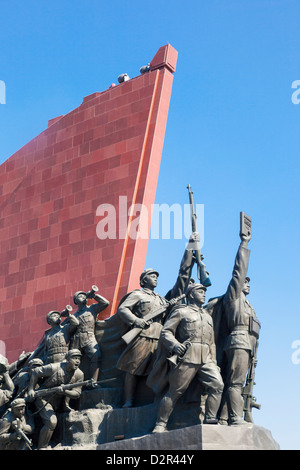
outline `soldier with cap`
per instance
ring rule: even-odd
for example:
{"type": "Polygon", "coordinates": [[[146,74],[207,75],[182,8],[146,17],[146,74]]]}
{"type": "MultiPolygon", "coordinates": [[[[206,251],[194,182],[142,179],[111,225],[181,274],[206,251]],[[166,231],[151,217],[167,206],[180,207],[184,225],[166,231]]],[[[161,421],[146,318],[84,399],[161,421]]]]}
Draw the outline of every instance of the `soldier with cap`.
{"type": "Polygon", "coordinates": [[[146,322],[144,318],[147,314],[160,307],[166,306],[166,308],[177,302],[176,298],[184,293],[189,282],[194,262],[193,253],[193,242],[200,237],[196,231],[191,236],[180,265],[179,273],[175,284],[164,298],[154,291],[157,285],[157,281],[159,274],[157,271],[151,268],[144,270],[140,276],[140,284],[141,288],[129,293],[120,303],[117,313],[123,322],[129,327],[139,327],[143,329],[137,338],[128,345],[121,355],[117,364],[118,369],[126,372],[125,379],[125,402],[123,407],[132,407],[137,383],[137,377],[142,376],[147,377],[152,368],[155,358],[155,354],[163,323],[164,315],[161,315],[153,319],[151,323],[146,322]]]}
{"type": "Polygon", "coordinates": [[[14,386],[15,388],[14,393],[15,391],[15,398],[23,397],[27,397],[29,385],[32,372],[36,367],[40,367],[44,365],[43,361],[39,358],[34,358],[29,360],[27,365],[22,369],[19,372],[13,379],[14,386]]]}
{"type": "Polygon", "coordinates": [[[197,283],[190,283],[186,291],[189,305],[177,305],[173,308],[169,317],[166,321],[161,332],[161,340],[169,354],[177,356],[177,363],[168,376],[169,387],[168,391],[160,402],[156,424],[153,433],[164,432],[171,414],[177,401],[187,389],[194,378],[198,379],[207,392],[205,407],[205,424],[218,424],[217,415],[223,391],[223,381],[216,360],[216,352],[214,338],[214,331],[212,318],[202,307],[205,301],[205,295],[206,287],[197,283]]]}
{"type": "Polygon", "coordinates": [[[34,401],[36,411],[40,416],[44,424],[39,434],[38,449],[42,449],[47,447],[50,441],[57,423],[56,411],[60,409],[66,411],[70,411],[69,402],[72,399],[77,399],[81,396],[82,385],[76,386],[70,390],[61,389],[52,394],[50,393],[44,397],[35,397],[35,388],[41,378],[43,382],[39,389],[49,389],[67,384],[75,384],[84,380],[84,374],[79,368],[82,355],[78,349],[73,349],[68,351],[65,356],[65,360],[59,363],[53,363],[38,367],[33,370],[28,391],[28,400],[34,401]]]}
{"type": "Polygon", "coordinates": [[[34,429],[34,421],[32,416],[26,413],[26,403],[24,398],[17,398],[11,402],[9,411],[6,414],[0,421],[0,445],[2,450],[24,450],[30,441],[26,436],[33,433],[34,429]]]}
{"type": "Polygon", "coordinates": [[[44,337],[45,354],[44,359],[45,364],[56,362],[60,362],[64,359],[69,347],[70,340],[79,324],[79,320],[75,316],[70,314],[69,309],[66,308],[63,312],[63,315],[66,316],[68,321],[62,324],[61,319],[62,313],[56,310],[48,312],[46,319],[51,328],[46,331],[44,337]]]}
{"type": "Polygon", "coordinates": [[[99,373],[101,353],[100,348],[95,336],[95,327],[98,314],[109,306],[109,301],[100,295],[95,293],[94,289],[87,293],[82,291],[76,292],[73,297],[74,304],[79,308],[75,313],[74,316],[79,322],[75,332],[71,338],[70,348],[79,349],[82,353],[88,357],[90,368],[87,379],[93,379],[97,382],[99,373]],[[89,306],[87,304],[87,300],[91,298],[97,302],[89,306]]]}
{"type": "Polygon", "coordinates": [[[243,406],[242,391],[251,358],[253,357],[260,330],[260,323],[253,308],[247,299],[250,289],[250,279],[247,275],[250,252],[247,246],[252,236],[240,233],[241,242],[239,246],[235,261],[232,277],[222,301],[223,314],[225,323],[228,331],[228,335],[223,346],[223,358],[222,373],[224,377],[225,388],[224,391],[224,406],[221,411],[220,416],[220,424],[240,425],[247,424],[243,419],[243,406]]]}

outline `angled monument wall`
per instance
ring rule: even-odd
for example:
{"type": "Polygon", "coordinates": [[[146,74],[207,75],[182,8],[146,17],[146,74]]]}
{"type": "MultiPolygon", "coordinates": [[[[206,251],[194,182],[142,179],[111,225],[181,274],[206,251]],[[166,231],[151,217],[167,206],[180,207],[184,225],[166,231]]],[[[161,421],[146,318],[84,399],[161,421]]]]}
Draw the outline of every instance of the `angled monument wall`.
{"type": "Polygon", "coordinates": [[[144,268],[148,240],[130,236],[130,228],[135,222],[134,215],[128,218],[127,211],[132,204],[143,204],[148,210],[148,234],[150,230],[151,206],[154,202],[174,73],[176,67],[177,53],[171,45],[161,47],[150,64],[150,71],[103,91],[85,97],[81,105],[66,115],[50,120],[48,128],[18,151],[0,166],[0,340],[5,344],[6,354],[10,362],[14,361],[22,350],[31,351],[36,347],[47,326],[45,317],[49,310],[62,310],[68,303],[74,307],[72,297],[76,290],[89,290],[93,284],[98,285],[100,291],[111,303],[110,308],[104,311],[102,319],[114,314],[119,300],[126,292],[139,287],[139,275],[144,268]],[[116,238],[100,239],[96,232],[99,228],[111,227],[107,215],[103,210],[105,203],[116,210],[116,238]],[[128,221],[128,231],[124,230],[128,221]]]}

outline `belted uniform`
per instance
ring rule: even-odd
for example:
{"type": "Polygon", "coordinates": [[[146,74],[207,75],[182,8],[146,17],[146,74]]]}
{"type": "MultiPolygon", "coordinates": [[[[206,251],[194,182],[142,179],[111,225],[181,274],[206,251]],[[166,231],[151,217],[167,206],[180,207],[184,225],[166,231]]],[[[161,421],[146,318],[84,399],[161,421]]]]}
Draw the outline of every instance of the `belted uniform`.
{"type": "MultiPolygon", "coordinates": [[[[226,398],[228,409],[229,417],[232,423],[242,417],[243,413],[242,388],[245,382],[251,356],[254,354],[254,350],[259,336],[260,328],[260,323],[253,308],[247,299],[243,291],[249,263],[250,250],[240,244],[236,257],[232,277],[223,300],[224,312],[227,328],[229,333],[224,345],[224,349],[226,361],[225,374],[226,398]]],[[[226,419],[226,406],[222,416],[226,419]]]]}
{"type": "MultiPolygon", "coordinates": [[[[161,331],[162,325],[162,315],[155,318],[148,328],[143,329],[139,336],[134,342],[128,346],[120,357],[117,366],[121,370],[129,372],[136,375],[147,375],[152,366],[153,357],[161,331]]],[[[152,311],[160,307],[168,304],[160,295],[149,289],[143,287],[143,289],[132,292],[122,304],[118,311],[121,319],[130,326],[133,326],[137,317],[142,318],[152,311]]]]}
{"type": "MultiPolygon", "coordinates": [[[[119,307],[117,313],[125,324],[131,327],[134,325],[136,318],[143,318],[149,313],[160,307],[168,305],[167,300],[177,297],[184,293],[189,281],[192,267],[193,267],[193,256],[192,251],[187,249],[184,254],[181,263],[178,276],[175,284],[172,289],[168,292],[164,298],[150,289],[144,288],[131,292],[119,307]]],[[[147,376],[151,370],[155,359],[155,355],[164,317],[163,314],[158,317],[154,318],[149,327],[145,328],[133,342],[128,345],[121,355],[117,364],[117,368],[135,375],[143,376],[147,376]]]]}
{"type": "Polygon", "coordinates": [[[171,356],[176,348],[179,344],[185,344],[187,349],[183,357],[169,374],[169,390],[162,400],[158,414],[157,424],[166,424],[176,402],[189,386],[192,380],[196,377],[206,389],[208,394],[206,402],[206,410],[205,415],[207,419],[215,419],[220,404],[223,388],[223,381],[215,359],[215,348],[213,322],[211,316],[201,308],[195,305],[182,306],[175,306],[170,316],[167,320],[161,332],[161,340],[171,356]]]}
{"type": "Polygon", "coordinates": [[[69,345],[71,336],[75,331],[77,326],[79,325],[79,322],[72,314],[67,321],[69,322],[62,326],[61,325],[55,326],[45,332],[45,347],[46,355],[45,364],[57,362],[64,360],[65,356],[69,349],[69,345]]]}
{"type": "Polygon", "coordinates": [[[92,362],[97,362],[101,356],[99,345],[95,336],[95,326],[98,313],[105,309],[110,304],[107,300],[99,295],[97,295],[98,303],[87,306],[79,307],[73,316],[78,319],[79,323],[71,339],[70,349],[78,349],[84,352],[92,362]]]}
{"type": "MultiPolygon", "coordinates": [[[[64,361],[60,363],[53,363],[35,368],[32,372],[31,379],[34,383],[38,383],[42,378],[43,382],[39,387],[40,389],[56,387],[65,384],[74,384],[84,380],[84,374],[79,368],[75,370],[67,371],[67,362],[64,361]]],[[[34,404],[44,424],[44,425],[40,432],[39,441],[39,447],[45,447],[49,442],[57,423],[57,419],[55,411],[58,410],[63,402],[67,404],[69,400],[65,395],[55,394],[49,394],[44,398],[38,397],[34,400],[34,404]]],[[[73,388],[72,391],[79,398],[83,387],[79,384],[78,387],[73,388]]]]}

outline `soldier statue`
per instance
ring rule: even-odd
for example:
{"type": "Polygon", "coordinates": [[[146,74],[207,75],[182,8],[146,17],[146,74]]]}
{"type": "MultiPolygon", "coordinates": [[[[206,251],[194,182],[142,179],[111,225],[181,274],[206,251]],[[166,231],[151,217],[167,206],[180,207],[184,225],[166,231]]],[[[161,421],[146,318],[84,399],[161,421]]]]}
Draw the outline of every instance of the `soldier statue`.
{"type": "Polygon", "coordinates": [[[133,405],[137,382],[137,377],[142,376],[147,377],[153,366],[155,358],[155,353],[163,322],[164,314],[160,314],[149,323],[143,319],[148,313],[154,311],[160,307],[165,307],[165,311],[171,305],[177,302],[176,298],[184,293],[189,282],[194,262],[193,253],[193,241],[200,236],[195,231],[191,236],[183,257],[181,263],[176,283],[163,299],[155,290],[159,274],[156,270],[149,268],[143,271],[140,277],[140,284],[141,288],[130,293],[121,301],[117,311],[117,314],[128,327],[139,327],[143,329],[134,341],[130,342],[121,355],[117,364],[118,369],[126,372],[125,379],[125,402],[123,407],[132,407],[133,405]]]}
{"type": "Polygon", "coordinates": [[[47,448],[57,424],[56,412],[60,409],[64,411],[70,411],[69,404],[70,399],[78,399],[81,394],[82,386],[76,384],[83,381],[84,376],[83,372],[79,369],[82,355],[80,351],[76,349],[72,349],[66,353],[65,360],[59,363],[52,363],[36,368],[32,371],[30,383],[28,391],[28,401],[33,401],[37,412],[40,416],[44,424],[39,434],[38,449],[42,449],[47,448]],[[70,389],[64,389],[64,384],[74,384],[74,388],[70,389]],[[35,390],[37,383],[38,385],[41,378],[43,382],[37,390],[35,390]],[[39,395],[46,388],[46,396],[39,395]],[[54,392],[51,391],[55,386],[54,392]]]}
{"type": "Polygon", "coordinates": [[[64,359],[69,347],[70,340],[76,329],[79,324],[79,320],[73,315],[71,315],[67,307],[61,314],[59,311],[50,311],[47,315],[46,319],[51,328],[46,331],[44,339],[45,343],[45,354],[44,363],[46,364],[56,362],[60,362],[64,359]],[[62,325],[61,322],[61,317],[63,314],[69,320],[62,325]]]}
{"type": "Polygon", "coordinates": [[[251,234],[240,233],[241,242],[238,249],[235,261],[232,277],[222,301],[223,315],[228,333],[223,346],[223,355],[222,374],[224,378],[225,387],[224,392],[224,405],[220,411],[220,424],[240,425],[247,424],[243,419],[243,405],[242,392],[251,358],[253,357],[259,336],[260,324],[253,308],[247,299],[250,289],[249,283],[250,279],[247,275],[250,251],[247,247],[251,238],[251,234]]]}
{"type": "Polygon", "coordinates": [[[26,403],[24,398],[16,398],[12,402],[8,411],[0,421],[0,445],[2,450],[24,450],[27,448],[31,449],[31,441],[27,436],[33,433],[34,429],[34,421],[32,416],[26,413],[26,403]]]}
{"type": "Polygon", "coordinates": [[[99,373],[101,353],[100,348],[95,336],[95,327],[98,314],[110,305],[108,300],[96,293],[98,289],[95,285],[89,293],[81,291],[76,292],[73,297],[74,304],[79,308],[73,315],[79,322],[75,332],[71,338],[70,347],[72,349],[79,349],[89,360],[89,369],[88,378],[97,381],[99,373]],[[89,306],[87,304],[87,300],[91,298],[97,302],[89,306]]]}
{"type": "Polygon", "coordinates": [[[21,398],[27,397],[29,385],[31,377],[32,372],[36,367],[40,367],[44,364],[42,360],[38,358],[34,358],[29,360],[27,365],[20,370],[13,379],[14,387],[15,387],[14,392],[15,396],[13,397],[15,398],[23,397],[21,398]]]}
{"type": "MultiPolygon", "coordinates": [[[[187,290],[188,305],[177,305],[173,308],[169,317],[166,321],[161,332],[161,341],[171,356],[175,354],[177,358],[177,364],[168,374],[169,389],[160,402],[156,423],[153,433],[164,432],[171,414],[177,401],[187,389],[195,377],[207,390],[207,396],[205,404],[205,424],[218,424],[217,414],[223,392],[223,381],[216,360],[216,351],[214,339],[214,331],[212,318],[202,307],[205,301],[206,286],[196,283],[190,283],[187,290]]],[[[201,398],[199,395],[199,403],[201,398]]]]}

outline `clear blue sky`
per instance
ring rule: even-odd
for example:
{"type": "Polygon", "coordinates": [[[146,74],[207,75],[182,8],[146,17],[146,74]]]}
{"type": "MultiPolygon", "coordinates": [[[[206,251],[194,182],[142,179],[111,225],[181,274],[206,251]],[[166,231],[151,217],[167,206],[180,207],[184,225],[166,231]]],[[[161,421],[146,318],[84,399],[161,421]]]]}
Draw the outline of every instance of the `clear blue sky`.
{"type": "MultiPolygon", "coordinates": [[[[299,290],[299,206],[300,106],[292,103],[292,82],[300,79],[300,2],[296,0],[241,0],[139,1],[53,0],[49,2],[38,0],[0,2],[0,80],[6,84],[6,104],[0,104],[0,163],[45,129],[49,119],[68,112],[80,105],[83,97],[96,91],[104,91],[122,72],[137,77],[140,67],[150,61],[160,46],[170,43],[179,53],[175,75],[156,198],[158,204],[188,203],[186,185],[191,184],[196,202],[205,206],[205,237],[203,251],[213,284],[207,297],[223,294],[230,279],[235,255],[239,242],[239,211],[246,211],[254,219],[249,272],[251,279],[250,300],[262,323],[255,392],[262,409],[253,411],[255,422],[271,430],[282,449],[300,449],[300,365],[292,362],[292,343],[300,338],[300,315],[297,297],[299,290]]],[[[146,265],[157,268],[160,273],[158,291],[164,295],[175,280],[186,240],[150,240],[146,265]]]]}

